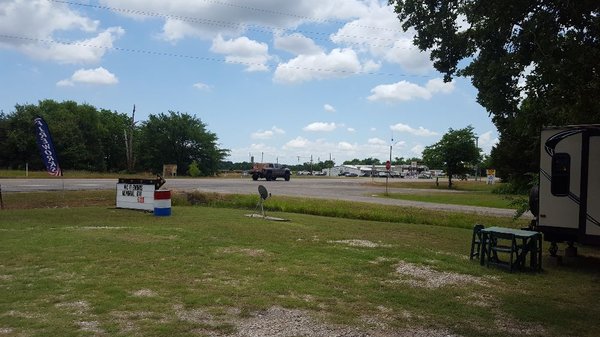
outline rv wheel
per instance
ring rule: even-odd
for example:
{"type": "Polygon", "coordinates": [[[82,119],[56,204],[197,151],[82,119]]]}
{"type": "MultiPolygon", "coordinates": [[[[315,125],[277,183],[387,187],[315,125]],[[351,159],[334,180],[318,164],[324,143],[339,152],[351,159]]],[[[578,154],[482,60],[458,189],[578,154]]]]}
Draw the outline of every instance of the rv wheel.
{"type": "Polygon", "coordinates": [[[537,218],[539,214],[539,187],[540,186],[536,185],[530,189],[529,198],[529,209],[533,215],[537,218]]]}

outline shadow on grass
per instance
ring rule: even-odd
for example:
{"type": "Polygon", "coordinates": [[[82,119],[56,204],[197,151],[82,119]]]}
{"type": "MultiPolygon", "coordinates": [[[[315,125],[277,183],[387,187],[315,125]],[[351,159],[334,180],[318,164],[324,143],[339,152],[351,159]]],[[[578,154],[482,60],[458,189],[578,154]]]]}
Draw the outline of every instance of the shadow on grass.
{"type": "Polygon", "coordinates": [[[577,273],[596,274],[600,274],[600,257],[579,255],[575,257],[566,257],[562,256],[554,257],[548,257],[549,264],[554,264],[560,269],[566,270],[577,273]],[[558,259],[558,261],[553,261],[550,259],[558,259]]]}

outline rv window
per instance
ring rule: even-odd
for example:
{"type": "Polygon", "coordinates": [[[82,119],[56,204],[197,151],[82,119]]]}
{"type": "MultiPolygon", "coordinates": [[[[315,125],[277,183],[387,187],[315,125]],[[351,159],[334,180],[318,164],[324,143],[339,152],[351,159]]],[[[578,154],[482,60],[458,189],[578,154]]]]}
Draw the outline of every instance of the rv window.
{"type": "Polygon", "coordinates": [[[552,158],[551,177],[551,193],[555,196],[568,196],[570,188],[570,155],[567,153],[555,153],[552,158]]]}

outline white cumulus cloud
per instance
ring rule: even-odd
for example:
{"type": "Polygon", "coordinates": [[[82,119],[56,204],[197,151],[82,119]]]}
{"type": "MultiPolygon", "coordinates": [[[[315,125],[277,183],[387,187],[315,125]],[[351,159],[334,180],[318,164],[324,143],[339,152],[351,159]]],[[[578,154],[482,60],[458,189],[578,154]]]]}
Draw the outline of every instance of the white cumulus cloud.
{"type": "Polygon", "coordinates": [[[420,157],[422,156],[422,153],[425,147],[422,145],[418,144],[411,148],[411,152],[417,156],[420,157]]]}
{"type": "Polygon", "coordinates": [[[6,1],[0,1],[0,31],[5,37],[0,42],[0,48],[12,49],[24,54],[31,58],[67,64],[89,64],[98,63],[107,52],[112,48],[115,41],[126,32],[120,27],[112,27],[99,31],[99,21],[88,18],[70,9],[68,5],[44,0],[32,0],[28,1],[16,0],[6,1]],[[77,35],[79,39],[73,39],[68,36],[77,35]],[[60,38],[56,37],[60,33],[60,38]]]}
{"type": "MultiPolygon", "coordinates": [[[[50,38],[55,32],[76,31],[90,33],[97,30],[99,22],[83,16],[76,12],[69,9],[68,5],[44,0],[30,0],[26,1],[20,0],[4,0],[0,2],[0,30],[3,34],[23,36],[45,39],[50,38]]],[[[12,45],[29,44],[32,42],[25,40],[3,40],[2,45],[12,45]]]]}
{"type": "Polygon", "coordinates": [[[337,148],[341,151],[357,151],[357,145],[344,141],[342,141],[337,144],[337,148]]]}
{"type": "Polygon", "coordinates": [[[454,85],[452,82],[444,83],[442,79],[432,79],[424,86],[420,86],[416,84],[405,81],[401,81],[393,84],[386,84],[377,86],[371,90],[372,95],[368,97],[369,100],[374,101],[386,101],[390,102],[405,101],[409,101],[415,99],[423,99],[428,100],[432,98],[435,93],[442,93],[446,94],[451,93],[454,89],[454,85]]]}
{"type": "Polygon", "coordinates": [[[304,131],[319,132],[327,132],[334,131],[337,127],[338,126],[334,123],[316,122],[310,124],[303,128],[304,131]]]}
{"type": "Polygon", "coordinates": [[[280,134],[285,134],[284,130],[275,126],[274,126],[269,130],[260,130],[251,134],[251,138],[254,139],[270,139],[274,137],[275,135],[280,134]]]}
{"type": "Polygon", "coordinates": [[[499,143],[499,137],[494,137],[494,133],[493,131],[489,131],[479,135],[478,142],[479,147],[485,152],[488,153],[490,152],[492,147],[499,143]]]}
{"type": "Polygon", "coordinates": [[[126,9],[130,11],[119,11],[118,14],[133,18],[137,20],[152,19],[164,20],[161,37],[174,42],[189,37],[211,39],[218,34],[231,37],[240,35],[258,26],[261,31],[268,27],[277,27],[281,29],[294,29],[308,21],[345,20],[359,16],[365,9],[365,5],[362,0],[306,0],[298,1],[248,0],[240,2],[171,0],[99,0],[100,4],[110,7],[126,9]]]}
{"type": "Polygon", "coordinates": [[[454,83],[452,82],[444,82],[443,79],[439,78],[435,78],[428,81],[426,85],[426,89],[433,94],[434,93],[442,93],[447,94],[452,92],[455,88],[454,83]]]}
{"type": "Polygon", "coordinates": [[[103,67],[101,67],[94,69],[80,69],[75,72],[69,79],[65,79],[58,82],[57,83],[58,86],[73,86],[77,83],[89,84],[108,85],[113,85],[119,83],[118,78],[103,67]]]}
{"type": "Polygon", "coordinates": [[[299,33],[295,33],[288,35],[275,35],[274,46],[275,48],[283,50],[296,55],[300,55],[302,54],[306,55],[322,53],[323,49],[317,45],[315,43],[313,40],[299,33]]]}
{"type": "Polygon", "coordinates": [[[211,86],[207,84],[200,82],[193,84],[193,87],[201,91],[209,91],[211,90],[211,86]]]}
{"type": "Polygon", "coordinates": [[[341,49],[335,48],[329,54],[323,53],[307,55],[300,55],[286,63],[281,63],[278,65],[274,75],[274,81],[278,83],[299,83],[314,80],[321,80],[333,78],[343,78],[364,71],[364,67],[355,51],[351,49],[341,49]]]}
{"type": "Polygon", "coordinates": [[[387,145],[387,143],[386,141],[379,138],[369,138],[367,142],[372,145],[387,145]]]}
{"type": "Polygon", "coordinates": [[[329,104],[325,104],[323,108],[324,108],[325,111],[330,112],[336,112],[336,110],[333,106],[329,104]]]}
{"type": "Polygon", "coordinates": [[[408,125],[400,123],[390,126],[391,131],[396,131],[400,132],[409,133],[416,136],[434,136],[438,135],[438,133],[427,129],[422,127],[414,128],[408,125]]]}
{"type": "Polygon", "coordinates": [[[284,149],[299,149],[307,147],[310,142],[309,141],[309,140],[299,136],[289,141],[284,145],[284,149]]]}
{"type": "Polygon", "coordinates": [[[414,33],[410,31],[404,32],[401,28],[397,15],[391,6],[373,1],[361,12],[358,18],[347,23],[335,33],[331,35],[331,40],[337,44],[349,46],[369,54],[374,57],[392,63],[401,65],[405,72],[422,74],[433,69],[428,52],[421,52],[412,42],[414,33]]]}
{"type": "Polygon", "coordinates": [[[268,51],[268,45],[263,42],[258,42],[245,37],[241,37],[234,39],[226,40],[220,35],[214,39],[210,50],[215,53],[224,54],[227,62],[245,65],[248,72],[263,71],[268,71],[268,67],[267,63],[271,58],[268,51]]]}

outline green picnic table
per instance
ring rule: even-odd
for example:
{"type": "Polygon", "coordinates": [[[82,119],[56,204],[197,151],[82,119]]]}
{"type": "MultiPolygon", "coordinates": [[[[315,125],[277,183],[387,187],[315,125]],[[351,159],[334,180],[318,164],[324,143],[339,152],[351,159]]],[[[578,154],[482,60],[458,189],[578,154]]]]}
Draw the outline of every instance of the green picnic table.
{"type": "Polygon", "coordinates": [[[527,256],[529,254],[529,267],[533,270],[540,271],[542,266],[542,237],[541,233],[534,231],[500,227],[491,227],[481,229],[482,238],[481,243],[480,264],[507,266],[511,272],[515,267],[521,269],[526,268],[527,256]],[[499,253],[507,256],[508,260],[503,260],[498,257],[499,253]]]}

